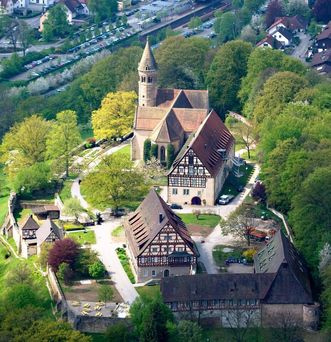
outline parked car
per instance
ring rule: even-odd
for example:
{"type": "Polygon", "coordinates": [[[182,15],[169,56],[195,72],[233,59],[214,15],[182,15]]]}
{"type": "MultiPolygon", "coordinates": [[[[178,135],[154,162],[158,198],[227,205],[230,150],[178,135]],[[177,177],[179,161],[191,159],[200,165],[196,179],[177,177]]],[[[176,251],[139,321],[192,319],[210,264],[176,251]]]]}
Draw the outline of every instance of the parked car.
{"type": "Polygon", "coordinates": [[[125,215],[126,214],[126,210],[123,208],[117,208],[116,210],[112,210],[111,213],[112,216],[116,217],[120,217],[125,215]]]}
{"type": "Polygon", "coordinates": [[[232,195],[222,195],[218,200],[218,204],[223,205],[225,205],[229,203],[233,200],[234,196],[232,195]]]}
{"type": "Polygon", "coordinates": [[[183,209],[183,207],[181,205],[174,203],[170,205],[170,208],[173,209],[183,209]]]}

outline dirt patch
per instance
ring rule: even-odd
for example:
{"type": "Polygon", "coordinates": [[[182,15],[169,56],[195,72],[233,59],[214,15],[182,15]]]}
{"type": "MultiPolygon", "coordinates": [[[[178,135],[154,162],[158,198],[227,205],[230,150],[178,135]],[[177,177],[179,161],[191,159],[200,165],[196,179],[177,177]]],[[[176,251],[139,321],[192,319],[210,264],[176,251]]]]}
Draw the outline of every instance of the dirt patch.
{"type": "MultiPolygon", "coordinates": [[[[92,280],[92,284],[81,284],[77,282],[72,286],[62,286],[66,299],[72,301],[84,301],[95,302],[99,301],[98,291],[99,285],[96,281],[92,280]]],[[[108,285],[112,287],[114,295],[112,301],[113,302],[119,302],[117,303],[124,302],[122,298],[115,287],[113,282],[110,280],[104,280],[99,282],[108,285]]]]}
{"type": "Polygon", "coordinates": [[[188,230],[191,235],[198,236],[207,237],[213,230],[213,228],[192,224],[188,224],[187,226],[188,230]]]}

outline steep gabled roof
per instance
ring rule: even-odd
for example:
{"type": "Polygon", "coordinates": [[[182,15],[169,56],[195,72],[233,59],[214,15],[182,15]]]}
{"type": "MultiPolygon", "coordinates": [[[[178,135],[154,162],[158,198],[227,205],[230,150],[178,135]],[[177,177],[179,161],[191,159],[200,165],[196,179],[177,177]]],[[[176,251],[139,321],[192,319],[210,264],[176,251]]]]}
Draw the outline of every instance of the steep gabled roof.
{"type": "MultiPolygon", "coordinates": [[[[274,35],[278,32],[284,36],[284,37],[290,41],[293,37],[293,34],[287,29],[283,27],[279,27],[275,33],[272,34],[274,35]]],[[[277,39],[276,36],[275,38],[277,39]]]]}
{"type": "Polygon", "coordinates": [[[157,65],[152,51],[150,46],[148,38],[147,39],[146,44],[144,49],[143,54],[138,66],[138,70],[141,71],[151,70],[155,70],[157,69],[157,65]]]}
{"type": "Polygon", "coordinates": [[[298,283],[305,291],[307,295],[311,296],[310,280],[308,276],[309,272],[302,257],[298,253],[293,245],[280,229],[274,236],[272,240],[260,251],[254,256],[254,267],[256,273],[278,273],[281,269],[283,267],[289,270],[298,283]]]}
{"type": "Polygon", "coordinates": [[[205,300],[254,299],[263,300],[267,294],[274,278],[274,274],[261,274],[243,273],[239,274],[227,273],[223,273],[219,274],[206,274],[188,275],[165,278],[161,278],[161,291],[164,302],[188,301],[205,300]]]}
{"type": "Polygon", "coordinates": [[[277,26],[278,25],[282,24],[288,29],[292,31],[301,29],[299,30],[305,29],[307,25],[307,21],[302,17],[298,15],[294,16],[288,17],[276,17],[274,23],[266,30],[268,31],[272,28],[277,26]]]}
{"type": "Polygon", "coordinates": [[[39,228],[36,233],[37,240],[37,244],[40,245],[45,241],[52,232],[60,239],[63,239],[63,232],[52,220],[48,218],[48,219],[43,222],[43,223],[39,228]]]}
{"type": "Polygon", "coordinates": [[[225,150],[228,157],[229,152],[234,143],[234,138],[215,111],[212,110],[196,132],[191,134],[191,137],[186,142],[177,157],[170,172],[171,173],[173,169],[181,160],[189,149],[192,149],[211,175],[216,176],[224,162],[220,150],[225,150]]]}
{"type": "Polygon", "coordinates": [[[168,113],[159,123],[155,128],[151,136],[151,140],[157,143],[170,143],[174,141],[179,140],[183,137],[184,131],[173,110],[171,109],[168,113]]]}
{"type": "Polygon", "coordinates": [[[313,66],[317,66],[323,64],[331,64],[331,49],[329,49],[315,54],[314,55],[312,59],[311,65],[313,66]]]}
{"type": "Polygon", "coordinates": [[[143,201],[134,213],[129,216],[125,223],[125,229],[130,245],[135,257],[139,256],[149,245],[166,224],[170,224],[181,237],[193,252],[198,255],[195,245],[189,234],[185,225],[181,219],[176,215],[156,192],[153,188],[150,191],[143,201]]]}
{"type": "Polygon", "coordinates": [[[30,215],[22,222],[21,222],[19,226],[20,226],[21,230],[35,230],[39,229],[39,225],[34,219],[32,215],[30,215]]]}
{"type": "Polygon", "coordinates": [[[271,35],[266,35],[268,36],[264,38],[257,43],[256,46],[263,46],[265,42],[266,43],[267,43],[272,47],[277,49],[281,47],[283,45],[280,42],[271,35]]]}

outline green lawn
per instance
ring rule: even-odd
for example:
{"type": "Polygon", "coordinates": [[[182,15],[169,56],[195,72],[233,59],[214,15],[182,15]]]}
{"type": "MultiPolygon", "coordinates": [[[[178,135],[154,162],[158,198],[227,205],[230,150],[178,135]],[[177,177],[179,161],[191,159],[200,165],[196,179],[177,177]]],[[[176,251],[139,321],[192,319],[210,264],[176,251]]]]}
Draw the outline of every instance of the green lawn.
{"type": "Polygon", "coordinates": [[[90,231],[82,232],[71,232],[67,234],[68,237],[73,239],[79,243],[83,245],[86,244],[94,244],[96,243],[95,234],[93,230],[88,230],[90,231]]]}
{"type": "Polygon", "coordinates": [[[117,247],[116,252],[123,267],[128,277],[133,284],[135,283],[135,279],[128,257],[124,248],[118,248],[117,247]]]}
{"type": "Polygon", "coordinates": [[[238,178],[231,174],[229,175],[224,184],[220,195],[226,194],[230,194],[236,196],[239,192],[237,191],[237,187],[241,185],[241,186],[245,186],[248,182],[254,170],[254,168],[252,164],[245,164],[247,165],[243,165],[240,167],[240,171],[243,172],[243,176],[238,178]]]}
{"type": "Polygon", "coordinates": [[[60,197],[62,201],[64,201],[70,198],[71,198],[71,187],[73,183],[74,182],[70,179],[66,179],[63,183],[63,186],[59,194],[60,197]]]}
{"type": "Polygon", "coordinates": [[[254,150],[250,150],[250,158],[248,158],[248,153],[246,152],[242,153],[241,157],[246,160],[253,162],[256,162],[257,160],[257,152],[254,148],[254,150]]]}
{"type": "Polygon", "coordinates": [[[145,297],[151,299],[157,298],[160,294],[160,286],[158,285],[154,285],[152,286],[148,286],[136,287],[136,289],[138,293],[141,297],[145,297]]]}
{"type": "Polygon", "coordinates": [[[131,158],[131,145],[129,145],[131,144],[127,145],[114,153],[114,155],[116,154],[118,156],[125,156],[129,158],[131,158]]]}
{"type": "Polygon", "coordinates": [[[201,214],[198,219],[197,219],[196,215],[192,214],[178,214],[178,216],[182,219],[184,223],[188,225],[189,224],[198,225],[206,227],[213,228],[219,223],[220,219],[221,218],[217,215],[211,214],[201,214]]]}
{"type": "Polygon", "coordinates": [[[117,237],[121,236],[124,232],[124,230],[123,226],[119,226],[113,230],[111,234],[113,237],[117,237]]]}

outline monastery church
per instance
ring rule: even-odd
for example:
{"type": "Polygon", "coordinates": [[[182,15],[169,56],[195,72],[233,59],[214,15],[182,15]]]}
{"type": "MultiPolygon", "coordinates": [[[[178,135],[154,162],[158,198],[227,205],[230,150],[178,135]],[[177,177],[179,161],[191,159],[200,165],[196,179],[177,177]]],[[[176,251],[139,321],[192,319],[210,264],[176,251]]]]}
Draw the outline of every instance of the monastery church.
{"type": "Polygon", "coordinates": [[[168,175],[168,202],[172,203],[201,205],[199,204],[214,205],[226,178],[234,166],[238,166],[234,153],[235,140],[215,111],[209,108],[208,90],[159,89],[157,85],[157,65],[148,40],[138,67],[139,81],[139,96],[134,121],[134,134],[131,147],[133,160],[142,160],[144,155],[144,143],[146,139],[150,139],[152,146],[157,145],[157,157],[163,165],[167,160],[167,152],[171,144],[176,158],[168,175]]]}

